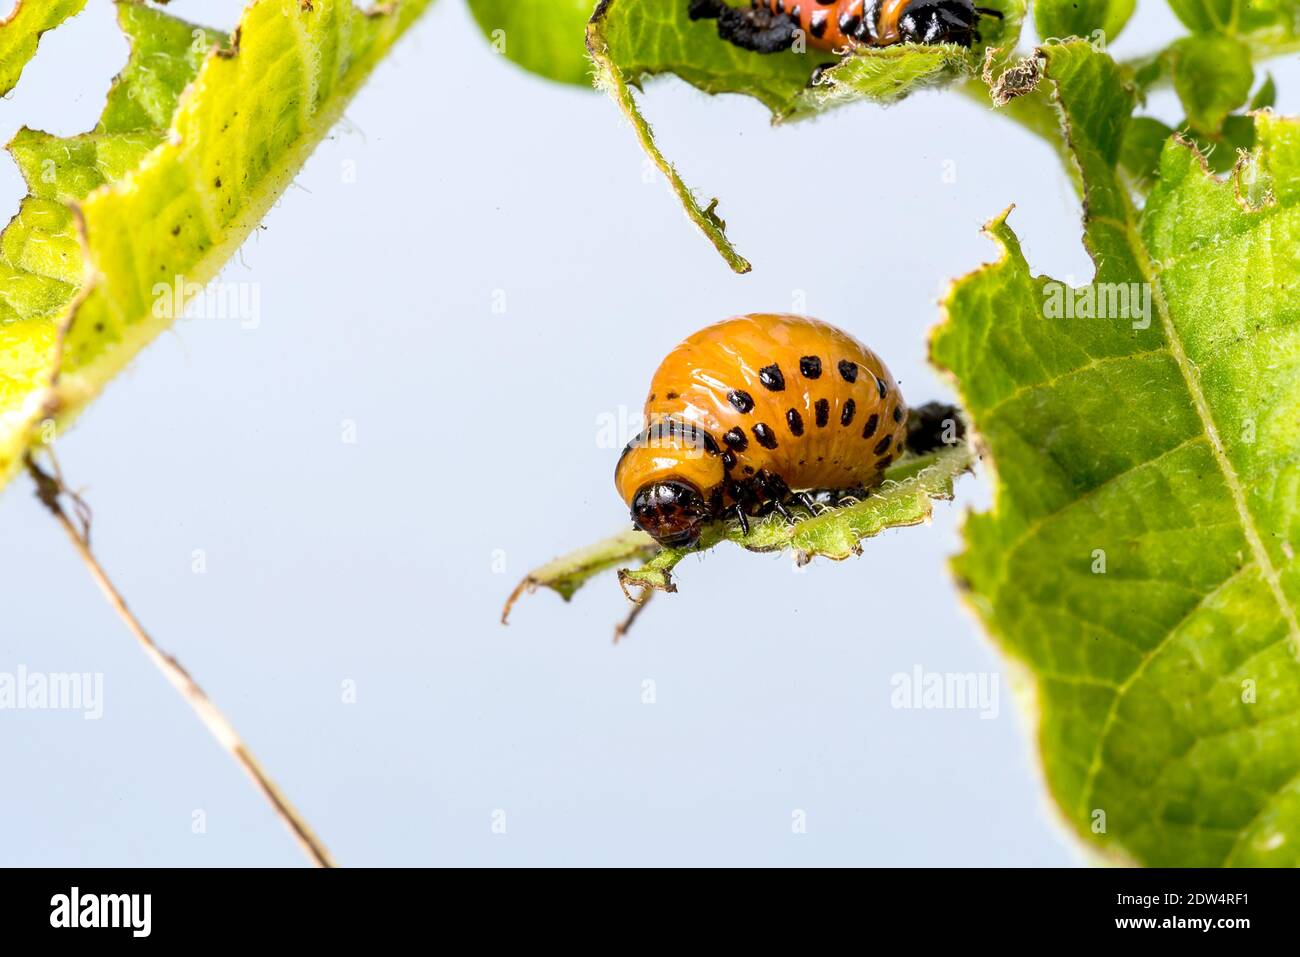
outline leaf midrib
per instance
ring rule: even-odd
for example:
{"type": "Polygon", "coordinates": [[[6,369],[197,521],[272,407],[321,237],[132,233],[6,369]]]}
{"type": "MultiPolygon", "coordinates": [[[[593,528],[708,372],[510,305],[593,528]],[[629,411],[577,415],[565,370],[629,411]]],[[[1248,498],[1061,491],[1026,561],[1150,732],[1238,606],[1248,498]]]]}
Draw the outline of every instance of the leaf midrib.
{"type": "Polygon", "coordinates": [[[1225,450],[1212,412],[1200,384],[1199,374],[1193,362],[1188,358],[1181,338],[1169,312],[1163,289],[1145,246],[1136,235],[1131,202],[1124,196],[1127,223],[1125,237],[1135,258],[1142,278],[1152,289],[1152,298],[1165,333],[1171,355],[1183,378],[1210,445],[1211,451],[1222,472],[1248,542],[1263,576],[1288,624],[1288,630],[1297,649],[1300,653],[1300,625],[1295,608],[1282,588],[1279,574],[1264,544],[1262,535],[1251,513],[1240,477],[1225,450]]]}
{"type": "MultiPolygon", "coordinates": [[[[1240,477],[1223,447],[1217,424],[1201,387],[1195,364],[1189,359],[1171,315],[1158,275],[1137,232],[1134,207],[1127,194],[1120,192],[1125,215],[1119,226],[1142,279],[1152,289],[1152,300],[1165,335],[1168,351],[1183,379],[1211,453],[1222,474],[1237,514],[1239,523],[1261,577],[1272,593],[1287,626],[1294,650],[1300,653],[1300,624],[1294,607],[1287,597],[1248,505],[1240,477]]],[[[1165,647],[1179,628],[1175,626],[1168,630],[1117,690],[1097,741],[1080,798],[1079,808],[1085,812],[1095,789],[1095,782],[1102,765],[1101,755],[1112,731],[1124,696],[1146,667],[1165,647]]],[[[1248,564],[1214,587],[1194,608],[1202,607],[1205,599],[1236,579],[1248,564]]],[[[1224,860],[1230,859],[1236,845],[1224,860]]]]}

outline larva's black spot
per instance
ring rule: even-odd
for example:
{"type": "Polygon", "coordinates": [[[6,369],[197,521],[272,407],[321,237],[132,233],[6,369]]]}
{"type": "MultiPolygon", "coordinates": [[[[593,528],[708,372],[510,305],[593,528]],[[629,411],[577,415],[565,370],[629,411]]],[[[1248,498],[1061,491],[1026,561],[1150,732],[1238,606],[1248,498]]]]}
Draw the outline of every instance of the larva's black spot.
{"type": "Polygon", "coordinates": [[[875,468],[878,471],[884,471],[893,461],[893,455],[887,455],[876,463],[875,468]]]}
{"type": "Polygon", "coordinates": [[[903,413],[901,407],[895,407],[892,412],[892,418],[895,423],[900,423],[903,418],[903,413]]]}
{"type": "Polygon", "coordinates": [[[876,381],[880,398],[883,399],[887,396],[888,388],[885,382],[877,376],[876,381]]]}
{"type": "Polygon", "coordinates": [[[764,387],[771,391],[783,391],[785,387],[785,381],[778,364],[774,363],[759,370],[759,375],[760,381],[764,387]]]}
{"type": "Polygon", "coordinates": [[[743,467],[744,473],[750,475],[754,474],[754,466],[747,465],[743,467]]]}
{"type": "Polygon", "coordinates": [[[883,439],[874,446],[873,450],[874,454],[879,455],[883,454],[890,446],[892,439],[892,435],[886,435],[883,439]]]}
{"type": "Polygon", "coordinates": [[[655,393],[651,393],[648,398],[647,402],[654,402],[656,399],[656,395],[655,393]]]}
{"type": "Polygon", "coordinates": [[[762,447],[771,450],[777,448],[777,440],[774,431],[765,423],[760,422],[753,427],[752,431],[755,438],[762,447]]]}
{"type": "Polygon", "coordinates": [[[871,438],[875,433],[879,423],[879,415],[873,413],[868,419],[864,427],[862,434],[862,438],[871,438]]]}
{"type": "Polygon", "coordinates": [[[841,415],[841,424],[846,427],[850,425],[854,417],[856,409],[855,401],[850,398],[843,404],[841,415]]]}
{"type": "Polygon", "coordinates": [[[821,428],[827,425],[829,417],[829,402],[825,399],[818,399],[814,406],[815,416],[815,420],[817,427],[821,428]]]}
{"type": "Polygon", "coordinates": [[[728,395],[728,400],[733,407],[742,414],[748,414],[753,408],[754,404],[752,396],[743,390],[733,390],[728,395]]]}
{"type": "Polygon", "coordinates": [[[842,377],[847,383],[855,383],[858,373],[858,368],[857,364],[849,360],[841,360],[838,364],[838,369],[842,377]]]}
{"type": "Polygon", "coordinates": [[[822,38],[825,34],[829,19],[829,13],[824,10],[818,10],[812,12],[810,19],[809,31],[814,38],[822,38]]]}
{"type": "Polygon", "coordinates": [[[729,449],[722,456],[722,463],[724,467],[724,470],[729,471],[734,468],[737,463],[737,459],[735,453],[729,449]]]}
{"type": "Polygon", "coordinates": [[[703,437],[703,443],[706,450],[710,455],[718,455],[720,451],[719,445],[712,435],[707,431],[700,429],[697,433],[703,437]]]}
{"type": "Polygon", "coordinates": [[[805,356],[800,358],[799,367],[802,376],[809,379],[817,379],[821,376],[822,370],[821,361],[819,357],[815,356],[805,356]]]}
{"type": "Polygon", "coordinates": [[[740,428],[736,427],[724,434],[723,440],[729,447],[737,451],[744,451],[747,447],[748,441],[744,433],[740,428]]]}
{"type": "Polygon", "coordinates": [[[666,400],[675,400],[680,397],[678,392],[673,391],[668,391],[665,396],[666,400]]]}
{"type": "Polygon", "coordinates": [[[790,431],[794,436],[801,436],[804,431],[804,426],[802,418],[797,409],[792,408],[787,411],[786,416],[787,423],[790,431]]]}

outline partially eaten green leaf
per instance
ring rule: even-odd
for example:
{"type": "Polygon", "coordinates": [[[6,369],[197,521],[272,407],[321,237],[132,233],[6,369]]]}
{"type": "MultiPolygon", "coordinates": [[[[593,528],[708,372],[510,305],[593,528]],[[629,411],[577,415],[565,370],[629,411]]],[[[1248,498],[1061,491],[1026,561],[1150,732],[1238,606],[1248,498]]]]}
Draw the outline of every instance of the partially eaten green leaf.
{"type": "Polygon", "coordinates": [[[1300,262],[1300,123],[1267,115],[1257,116],[1258,151],[1226,183],[1210,175],[1193,149],[1176,139],[1163,146],[1156,183],[1144,209],[1137,210],[1115,171],[1134,99],[1121,70],[1106,56],[1078,42],[1044,48],[1044,74],[1058,103],[1085,189],[1085,242],[1097,268],[1093,284],[1077,289],[1033,273],[1003,216],[988,227],[1001,250],[1000,259],[954,284],[931,348],[935,362],[953,372],[974,426],[989,448],[996,476],[994,509],[970,518],[955,570],[988,630],[1035,675],[1039,750],[1050,791],[1073,830],[1114,856],[1149,865],[1295,865],[1300,863],[1300,626],[1300,567],[1294,556],[1300,533],[1300,262]]]}
{"type": "Polygon", "coordinates": [[[972,444],[963,440],[931,454],[906,457],[887,471],[884,483],[858,502],[817,508],[815,515],[802,506],[793,506],[794,525],[774,514],[752,522],[746,535],[734,520],[706,526],[698,544],[689,548],[661,548],[642,532],[626,532],[558,559],[528,574],[508,599],[502,620],[520,595],[543,586],[557,591],[566,600],[594,575],[615,568],[625,592],[632,588],[676,591],[671,572],[687,555],[700,554],[726,541],[756,552],[789,551],[801,565],[818,556],[840,561],[860,552],[861,542],[889,528],[917,525],[931,517],[933,500],[951,500],[956,478],[973,467],[976,455],[972,444]],[[639,559],[646,559],[639,568],[622,567],[639,559]]]}
{"type": "Polygon", "coordinates": [[[0,238],[0,484],[10,478],[28,449],[52,438],[158,333],[176,319],[267,212],[377,62],[430,1],[404,0],[362,12],[348,0],[252,0],[230,42],[137,3],[119,4],[120,21],[132,44],[132,57],[111,91],[100,123],[94,132],[66,139],[25,129],[11,146],[31,192],[0,238]]]}
{"type": "Polygon", "coordinates": [[[0,21],[0,97],[8,94],[17,84],[24,68],[36,53],[41,35],[79,13],[85,6],[86,0],[19,0],[7,17],[0,21]]]}
{"type": "Polygon", "coordinates": [[[550,588],[567,601],[592,577],[606,571],[618,568],[626,563],[649,558],[659,551],[659,546],[645,532],[630,530],[553,560],[531,572],[522,579],[508,598],[503,609],[501,622],[505,624],[514,605],[521,596],[542,587],[550,588]]]}
{"type": "Polygon", "coordinates": [[[631,122],[644,149],[669,180],[687,214],[737,272],[747,272],[750,266],[727,239],[724,222],[716,215],[716,200],[707,204],[698,199],[655,145],[652,130],[641,114],[632,92],[646,77],[670,72],[707,93],[742,93],[758,99],[772,111],[774,122],[803,118],[851,101],[894,102],[917,90],[941,85],[976,74],[988,48],[1009,52],[1018,37],[1025,10],[1025,0],[989,0],[987,6],[1005,14],[1002,20],[987,16],[980,21],[981,42],[971,51],[954,45],[901,44],[882,48],[858,48],[843,57],[806,48],[765,55],[743,50],[720,38],[714,20],[690,20],[688,0],[601,0],[588,28],[588,45],[597,70],[597,82],[607,90],[631,122]],[[830,65],[813,85],[814,69],[830,65]]]}

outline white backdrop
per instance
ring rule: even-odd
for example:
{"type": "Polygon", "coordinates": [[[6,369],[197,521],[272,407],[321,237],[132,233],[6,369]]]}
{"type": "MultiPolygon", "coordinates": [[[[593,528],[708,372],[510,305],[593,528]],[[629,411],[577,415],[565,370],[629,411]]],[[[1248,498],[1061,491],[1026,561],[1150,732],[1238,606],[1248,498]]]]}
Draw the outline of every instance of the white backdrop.
{"type": "MultiPolygon", "coordinates": [[[[724,549],[679,568],[680,594],[658,598],[619,648],[609,638],[626,605],[612,577],[594,581],[567,606],[547,592],[523,601],[507,629],[497,623],[502,599],[528,568],[625,526],[611,476],[618,449],[600,446],[599,423],[635,412],[659,357],[689,331],[736,312],[798,308],[850,329],[884,356],[913,403],[948,394],[924,359],[944,284],[992,255],[978,227],[1008,203],[1035,270],[1087,279],[1075,198],[1049,147],[956,94],[922,94],[888,110],[860,105],[804,125],[772,130],[756,102],[705,96],[672,79],[653,85],[643,101],[669,155],[703,194],[720,196],[731,235],[756,271],[735,277],[685,219],[611,103],[594,93],[546,84],[494,56],[457,0],[442,0],[377,73],[222,279],[256,292],[258,322],[190,319],[156,342],[58,445],[64,471],[95,508],[95,548],[147,627],[197,675],[344,864],[1076,864],[1042,789],[1029,726],[1012,701],[1006,667],[960,604],[945,571],[963,508],[987,503],[983,480],[967,479],[931,526],[886,533],[858,559],[794,572],[788,560],[724,549]],[[998,676],[998,714],[891,708],[891,677],[917,668],[998,676]],[[859,204],[807,200],[849,195],[859,204]]],[[[279,823],[136,648],[21,477],[0,498],[0,670],[103,673],[103,718],[64,711],[0,711],[0,864],[285,865],[302,860],[279,823]]],[[[0,104],[0,136],[26,123],[66,134],[91,127],[125,51],[107,4],[98,4],[47,38],[16,94],[0,104]]],[[[1115,49],[1129,56],[1174,35],[1164,7],[1148,0],[1115,49]]],[[[229,28],[238,4],[185,0],[171,12],[229,28]]],[[[1300,68],[1276,67],[1282,107],[1296,110],[1300,68]]],[[[22,187],[9,163],[0,164],[0,206],[14,208],[22,187]]]]}

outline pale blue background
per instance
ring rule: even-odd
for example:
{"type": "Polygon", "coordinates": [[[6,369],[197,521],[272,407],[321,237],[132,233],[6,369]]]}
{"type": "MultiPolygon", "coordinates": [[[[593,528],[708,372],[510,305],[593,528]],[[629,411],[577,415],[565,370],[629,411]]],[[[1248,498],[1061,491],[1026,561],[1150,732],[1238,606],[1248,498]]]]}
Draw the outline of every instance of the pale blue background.
{"type": "MultiPolygon", "coordinates": [[[[924,360],[944,283],[992,255],[978,227],[1010,202],[1034,269],[1086,279],[1074,195],[1049,148],[958,95],[924,94],[888,110],[862,105],[804,125],[773,130],[755,101],[711,98],[669,79],[644,98],[665,149],[701,193],[721,196],[731,234],[756,271],[735,277],[690,226],[605,97],[536,80],[500,60],[483,44],[459,1],[442,0],[381,68],[224,276],[261,285],[262,326],[252,332],[230,322],[186,321],[155,343],[58,445],[64,470],[95,507],[95,547],[148,628],[195,673],[345,864],[921,864],[1068,865],[1082,860],[1054,823],[1024,718],[1014,709],[1003,664],[957,599],[946,574],[962,507],[941,504],[932,527],[886,533],[855,560],[793,573],[788,560],[725,549],[680,567],[680,594],[657,600],[620,648],[609,637],[626,604],[612,578],[597,579],[567,607],[548,592],[522,602],[509,629],[496,623],[503,597],[528,568],[624,526],[610,476],[618,450],[597,447],[597,418],[639,404],[658,357],[688,332],[738,311],[791,309],[803,289],[808,312],[848,328],[885,356],[913,402],[948,394],[924,360]],[[934,671],[1000,671],[1001,716],[891,709],[889,677],[919,665],[934,671]],[[208,574],[191,574],[193,550],[207,550],[208,574]],[[358,444],[340,442],[342,420],[357,422],[358,444]],[[341,704],[341,683],[356,681],[358,703],[341,704]],[[493,809],[506,811],[507,834],[491,833],[493,809]],[[656,682],[657,704],[641,704],[643,680],[656,682]],[[807,812],[807,834],[792,834],[793,810],[807,812]],[[492,313],[494,289],[506,292],[506,314],[492,313]]],[[[0,499],[0,670],[103,671],[106,715],[97,724],[67,712],[0,712],[0,861],[6,864],[297,865],[302,857],[254,791],[135,646],[21,478],[0,499]],[[193,810],[207,813],[207,834],[190,833],[193,810]]],[[[48,36],[16,95],[0,103],[0,136],[21,122],[68,134],[90,127],[125,50],[106,3],[96,0],[76,22],[48,36]]],[[[1116,52],[1140,53],[1173,33],[1165,8],[1147,0],[1116,52]]],[[[186,0],[173,12],[229,28],[237,4],[186,0]]],[[[1296,109],[1300,68],[1274,65],[1285,108],[1296,109]]],[[[7,160],[0,164],[0,205],[12,209],[22,189],[7,160]]],[[[982,479],[961,483],[961,506],[987,502],[982,479]]]]}

